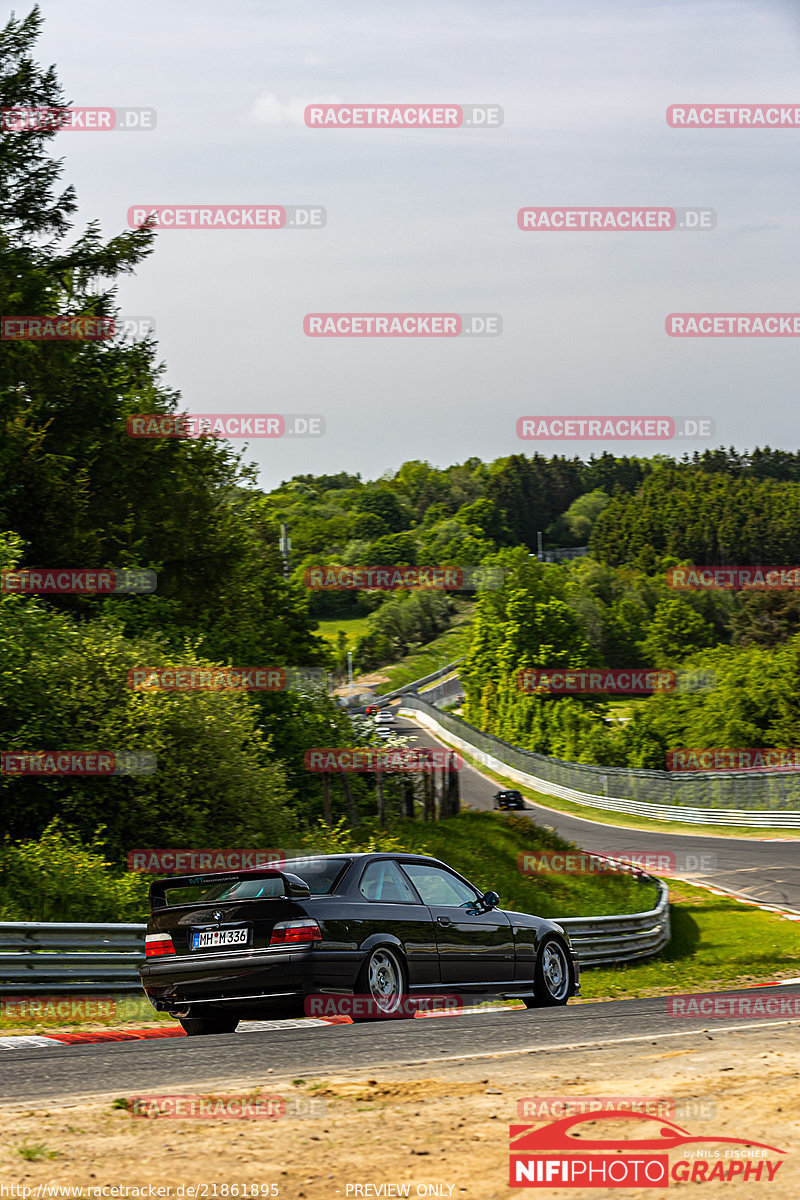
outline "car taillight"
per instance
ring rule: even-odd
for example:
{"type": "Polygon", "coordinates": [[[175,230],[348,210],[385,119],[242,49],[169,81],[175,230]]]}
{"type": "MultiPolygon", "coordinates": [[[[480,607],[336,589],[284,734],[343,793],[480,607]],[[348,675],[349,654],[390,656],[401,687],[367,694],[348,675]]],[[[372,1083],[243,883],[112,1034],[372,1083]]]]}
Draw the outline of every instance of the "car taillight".
{"type": "Polygon", "coordinates": [[[145,937],[145,956],[148,958],[169,955],[174,955],[176,951],[170,935],[163,933],[147,934],[145,937]]]}
{"type": "Polygon", "coordinates": [[[274,926],[271,936],[270,945],[281,945],[314,942],[322,940],[321,932],[317,922],[311,919],[301,919],[299,920],[279,922],[274,926]]]}

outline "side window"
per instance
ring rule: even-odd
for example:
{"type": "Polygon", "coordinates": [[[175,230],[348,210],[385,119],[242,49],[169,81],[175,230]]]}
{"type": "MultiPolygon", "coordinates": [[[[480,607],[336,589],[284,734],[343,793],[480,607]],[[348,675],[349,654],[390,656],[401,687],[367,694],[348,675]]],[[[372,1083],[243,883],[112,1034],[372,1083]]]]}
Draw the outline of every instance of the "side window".
{"type": "Polygon", "coordinates": [[[419,863],[404,863],[402,867],[412,880],[424,903],[429,905],[458,907],[467,902],[473,903],[478,897],[478,892],[448,872],[440,868],[419,863]]]}
{"type": "Polygon", "coordinates": [[[367,900],[386,903],[406,903],[419,904],[418,900],[402,873],[392,860],[376,860],[367,866],[359,884],[359,890],[367,900]]]}

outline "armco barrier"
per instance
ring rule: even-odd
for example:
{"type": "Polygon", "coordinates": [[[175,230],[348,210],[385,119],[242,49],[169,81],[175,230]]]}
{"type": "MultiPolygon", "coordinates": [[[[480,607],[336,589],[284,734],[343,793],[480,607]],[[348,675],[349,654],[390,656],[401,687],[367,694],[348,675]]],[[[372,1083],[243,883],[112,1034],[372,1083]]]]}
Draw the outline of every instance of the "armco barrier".
{"type": "Polygon", "coordinates": [[[459,658],[429,674],[392,691],[382,694],[377,694],[374,702],[383,705],[398,697],[414,693],[426,685],[444,677],[452,672],[463,659],[459,658]]]}
{"type": "MultiPolygon", "coordinates": [[[[638,914],[558,919],[558,923],[567,931],[578,956],[581,968],[627,962],[655,955],[667,945],[671,936],[668,885],[661,881],[656,881],[659,889],[659,899],[654,909],[638,914]]],[[[642,876],[648,881],[650,876],[642,876]]]]}
{"type": "Polygon", "coordinates": [[[137,967],[144,958],[145,924],[26,922],[0,922],[0,993],[52,992],[57,994],[137,991],[140,985],[137,967]]]}
{"type": "Polygon", "coordinates": [[[540,792],[556,796],[586,807],[684,823],[763,827],[773,829],[800,828],[800,775],[796,772],[769,772],[744,774],[700,772],[675,773],[641,769],[604,767],[566,762],[511,745],[438,708],[419,695],[407,695],[402,702],[402,708],[454,748],[475,756],[490,771],[540,792]]]}
{"type": "MultiPolygon", "coordinates": [[[[144,959],[144,937],[146,926],[142,924],[0,922],[0,994],[22,993],[101,993],[138,991],[140,985],[137,967],[144,959]]],[[[653,910],[636,914],[562,919],[557,922],[567,929],[583,967],[629,962],[658,953],[670,939],[668,887],[657,880],[661,897],[653,910]]]]}

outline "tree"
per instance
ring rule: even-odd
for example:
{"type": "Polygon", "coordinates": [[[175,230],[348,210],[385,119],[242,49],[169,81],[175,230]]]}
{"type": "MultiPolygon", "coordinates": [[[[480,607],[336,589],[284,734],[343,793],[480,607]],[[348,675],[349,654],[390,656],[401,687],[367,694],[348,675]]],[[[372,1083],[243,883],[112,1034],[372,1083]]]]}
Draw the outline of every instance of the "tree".
{"type": "Polygon", "coordinates": [[[593,527],[598,517],[608,504],[609,498],[607,494],[601,490],[597,489],[579,497],[572,503],[563,516],[563,520],[571,538],[579,544],[587,543],[593,527]]]}
{"type": "Polygon", "coordinates": [[[647,633],[642,642],[642,652],[647,661],[655,667],[673,667],[697,651],[713,644],[714,638],[713,630],[687,600],[673,595],[661,600],[656,609],[647,633]]]}
{"type": "Polygon", "coordinates": [[[83,776],[4,774],[0,783],[3,829],[12,838],[36,838],[58,816],[88,844],[103,824],[106,852],[120,860],[133,848],[184,846],[284,845],[297,823],[283,765],[275,761],[269,740],[259,727],[258,706],[246,695],[227,692],[141,692],[128,687],[128,671],[138,666],[210,668],[213,664],[187,650],[176,659],[155,640],[128,640],[101,620],[80,623],[36,600],[10,595],[0,602],[0,743],[6,752],[77,751],[145,751],[155,756],[157,769],[150,775],[83,776]]]}
{"type": "MultiPolygon", "coordinates": [[[[253,476],[229,446],[215,439],[145,439],[128,436],[126,418],[141,412],[172,414],[178,410],[181,396],[165,386],[152,339],[130,345],[118,337],[109,342],[4,340],[0,368],[0,526],[14,529],[24,541],[23,566],[148,567],[159,572],[157,594],[101,603],[87,598],[50,598],[46,604],[88,617],[108,609],[108,619],[135,636],[156,629],[177,647],[190,629],[199,635],[206,654],[266,662],[275,656],[297,665],[320,661],[325,652],[313,637],[303,595],[283,581],[275,528],[254,505],[253,476]]],[[[65,314],[116,317],[116,280],[135,269],[153,251],[153,230],[125,231],[103,242],[96,223],[68,242],[77,203],[73,188],[55,194],[63,166],[46,153],[55,129],[0,130],[0,312],[6,315],[65,314]]],[[[11,18],[0,34],[0,108],[64,106],[54,69],[41,70],[32,55],[42,20],[37,6],[25,19],[11,18]]]]}

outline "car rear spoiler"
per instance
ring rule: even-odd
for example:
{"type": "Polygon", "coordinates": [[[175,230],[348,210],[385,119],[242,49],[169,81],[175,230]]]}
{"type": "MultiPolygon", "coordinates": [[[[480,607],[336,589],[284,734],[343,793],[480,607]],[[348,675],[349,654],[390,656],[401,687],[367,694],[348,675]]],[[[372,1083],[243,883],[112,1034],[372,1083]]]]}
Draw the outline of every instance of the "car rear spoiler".
{"type": "Polygon", "coordinates": [[[232,883],[244,879],[279,878],[284,881],[284,896],[293,899],[306,899],[311,895],[309,886],[305,881],[295,874],[264,867],[266,868],[248,868],[236,871],[220,872],[195,875],[175,876],[152,882],[149,891],[150,906],[152,911],[169,906],[166,896],[168,890],[185,887],[209,885],[215,883],[232,883]]]}

